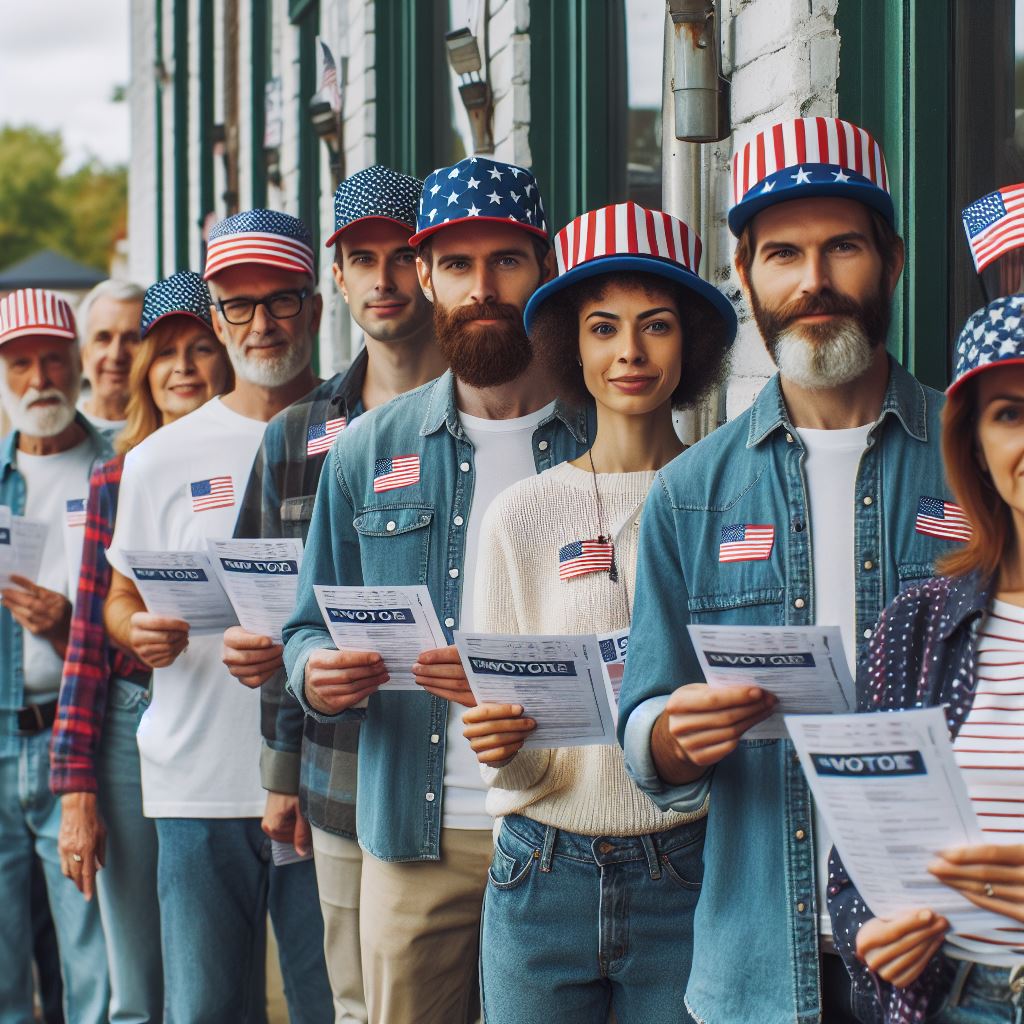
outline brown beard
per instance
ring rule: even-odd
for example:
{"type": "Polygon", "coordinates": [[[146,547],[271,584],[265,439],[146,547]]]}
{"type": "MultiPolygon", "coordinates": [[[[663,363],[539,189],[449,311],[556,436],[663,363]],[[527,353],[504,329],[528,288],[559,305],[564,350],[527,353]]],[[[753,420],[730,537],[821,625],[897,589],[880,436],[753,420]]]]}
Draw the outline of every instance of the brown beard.
{"type": "MultiPolygon", "coordinates": [[[[843,294],[827,289],[816,295],[796,300],[777,309],[770,309],[761,304],[752,289],[751,294],[753,313],[766,347],[774,360],[779,337],[793,326],[794,322],[802,316],[825,314],[848,318],[858,323],[873,348],[883,343],[887,336],[891,315],[891,300],[880,281],[876,293],[861,303],[843,294]]],[[[834,322],[801,325],[801,330],[813,342],[827,342],[835,335],[842,325],[834,322]]]]}
{"type": "Polygon", "coordinates": [[[532,345],[524,329],[521,309],[509,304],[483,304],[445,309],[435,302],[434,307],[435,338],[456,378],[472,387],[485,388],[500,386],[520,377],[530,364],[533,354],[532,345]],[[496,321],[486,325],[470,325],[471,320],[488,319],[496,321]]]}

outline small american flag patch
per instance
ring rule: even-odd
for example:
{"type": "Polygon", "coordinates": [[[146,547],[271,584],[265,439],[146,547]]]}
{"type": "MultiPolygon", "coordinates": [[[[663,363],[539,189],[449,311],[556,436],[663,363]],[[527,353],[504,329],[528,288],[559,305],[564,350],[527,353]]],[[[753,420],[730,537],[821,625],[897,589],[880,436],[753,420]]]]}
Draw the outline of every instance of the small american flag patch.
{"type": "Polygon", "coordinates": [[[572,541],[559,549],[559,579],[564,580],[594,572],[611,571],[614,561],[614,546],[610,541],[594,540],[572,541]]]}
{"type": "Polygon", "coordinates": [[[954,503],[930,496],[920,496],[915,522],[916,532],[937,538],[965,542],[970,540],[972,529],[962,509],[954,503]]]}
{"type": "Polygon", "coordinates": [[[733,524],[722,527],[718,559],[720,563],[759,560],[765,560],[770,557],[774,543],[775,531],[774,526],[761,524],[733,524]]]}
{"type": "Polygon", "coordinates": [[[232,507],[234,503],[233,483],[231,476],[218,476],[191,483],[190,488],[193,512],[197,512],[226,507],[232,507]]]}
{"type": "Polygon", "coordinates": [[[374,470],[373,490],[378,493],[415,484],[420,480],[420,459],[418,455],[407,455],[375,459],[374,470]]]}
{"type": "Polygon", "coordinates": [[[321,423],[312,425],[308,428],[306,454],[311,457],[329,451],[336,437],[347,425],[346,417],[338,417],[321,423]]]}
{"type": "Polygon", "coordinates": [[[69,527],[84,527],[86,520],[86,498],[79,498],[66,500],[66,525],[69,527]]]}

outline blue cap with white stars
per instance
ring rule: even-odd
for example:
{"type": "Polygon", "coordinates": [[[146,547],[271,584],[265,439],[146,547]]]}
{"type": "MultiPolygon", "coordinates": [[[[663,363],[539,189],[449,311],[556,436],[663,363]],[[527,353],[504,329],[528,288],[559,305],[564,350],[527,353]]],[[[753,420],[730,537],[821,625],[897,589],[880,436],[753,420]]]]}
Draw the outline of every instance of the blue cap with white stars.
{"type": "Polygon", "coordinates": [[[482,156],[473,156],[462,160],[453,166],[436,169],[426,178],[417,216],[417,231],[410,239],[410,245],[416,246],[443,227],[472,220],[499,222],[522,228],[543,239],[548,239],[546,218],[538,184],[530,170],[482,156]]]}
{"type": "Polygon", "coordinates": [[[170,316],[187,316],[212,329],[210,310],[212,301],[208,288],[199,274],[191,271],[181,271],[156,283],[147,289],[143,303],[140,337],[144,338],[159,321],[170,316]]]}
{"type": "Polygon", "coordinates": [[[325,243],[326,247],[333,246],[343,231],[357,222],[369,219],[383,219],[409,229],[410,233],[416,230],[417,207],[423,191],[423,182],[417,178],[399,173],[383,165],[376,165],[353,174],[339,185],[334,193],[334,231],[325,243]]]}
{"type": "Polygon", "coordinates": [[[1015,295],[997,298],[970,316],[960,334],[955,345],[953,379],[946,392],[950,396],[966,381],[984,370],[997,366],[1024,364],[1024,295],[1015,295]]]}

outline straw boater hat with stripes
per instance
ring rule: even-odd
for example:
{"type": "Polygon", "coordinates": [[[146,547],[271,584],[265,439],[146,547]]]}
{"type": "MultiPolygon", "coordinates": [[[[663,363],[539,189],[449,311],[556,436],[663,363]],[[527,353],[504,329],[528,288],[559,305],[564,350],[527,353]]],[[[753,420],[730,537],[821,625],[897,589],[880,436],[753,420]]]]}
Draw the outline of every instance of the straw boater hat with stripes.
{"type": "Polygon", "coordinates": [[[314,258],[310,233],[301,220],[281,212],[262,209],[252,209],[226,218],[212,228],[209,235],[203,279],[207,281],[228,267],[247,264],[260,264],[314,276],[314,258]]]}
{"type": "Polygon", "coordinates": [[[735,311],[723,293],[698,275],[702,244],[698,234],[681,220],[661,211],[647,209],[630,201],[583,213],[555,235],[554,246],[559,276],[540,287],[529,300],[523,315],[527,331],[542,305],[567,287],[590,277],[618,272],[642,272],[662,277],[684,287],[707,301],[725,323],[729,343],[735,338],[737,323],[735,311]]]}
{"type": "Polygon", "coordinates": [[[75,319],[69,303],[54,292],[42,289],[29,288],[13,292],[0,300],[0,345],[21,337],[41,336],[72,340],[76,339],[76,328],[75,319]]]}
{"type": "Polygon", "coordinates": [[[735,152],[732,165],[733,205],[728,214],[729,227],[737,238],[752,217],[766,207],[790,200],[817,197],[833,197],[854,199],[878,211],[893,226],[894,212],[883,151],[880,146],[866,131],[850,122],[834,117],[808,117],[779,123],[759,132],[735,152]]]}

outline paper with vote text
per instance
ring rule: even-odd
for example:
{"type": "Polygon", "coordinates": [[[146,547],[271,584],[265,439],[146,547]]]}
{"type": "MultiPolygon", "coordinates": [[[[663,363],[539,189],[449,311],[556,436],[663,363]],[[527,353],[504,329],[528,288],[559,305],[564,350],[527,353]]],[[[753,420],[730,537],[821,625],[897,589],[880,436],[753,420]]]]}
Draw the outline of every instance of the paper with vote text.
{"type": "Polygon", "coordinates": [[[787,734],[783,718],[787,714],[849,713],[855,711],[855,693],[838,626],[733,626],[689,625],[688,630],[707,683],[712,686],[735,685],[753,685],[770,692],[779,699],[775,714],[744,734],[749,739],[785,738],[787,734]]]}
{"type": "Polygon", "coordinates": [[[520,704],[524,709],[524,714],[537,722],[537,728],[525,739],[524,748],[551,748],[615,743],[615,718],[600,645],[596,636],[476,634],[456,631],[455,639],[470,686],[478,702],[520,704]]]}
{"type": "Polygon", "coordinates": [[[11,514],[9,506],[0,506],[0,589],[12,586],[11,575],[20,575],[34,582],[38,580],[49,526],[46,522],[29,519],[11,514]]]}
{"type": "Polygon", "coordinates": [[[382,689],[386,692],[399,690],[425,692],[414,680],[411,669],[421,652],[448,646],[426,586],[372,587],[334,587],[315,585],[314,590],[322,615],[335,645],[339,650],[374,651],[380,654],[390,678],[382,689]]]}
{"type": "Polygon", "coordinates": [[[301,540],[297,539],[237,539],[207,542],[215,570],[242,627],[249,632],[281,642],[283,626],[295,607],[303,548],[301,540]]]}
{"type": "Polygon", "coordinates": [[[990,842],[982,836],[961,772],[955,761],[942,707],[928,709],[853,715],[788,716],[786,723],[816,803],[847,871],[869,908],[876,916],[889,917],[908,910],[930,909],[946,917],[954,929],[1007,927],[1007,918],[980,909],[927,872],[927,866],[943,848],[990,842]]]}
{"type": "Polygon", "coordinates": [[[206,635],[222,632],[230,626],[238,624],[238,620],[208,555],[194,551],[124,551],[123,557],[131,572],[133,581],[150,613],[180,619],[189,623],[191,634],[206,635]]]}
{"type": "Polygon", "coordinates": [[[602,657],[606,689],[614,721],[617,723],[619,698],[623,679],[628,648],[629,628],[595,635],[602,657]]]}

